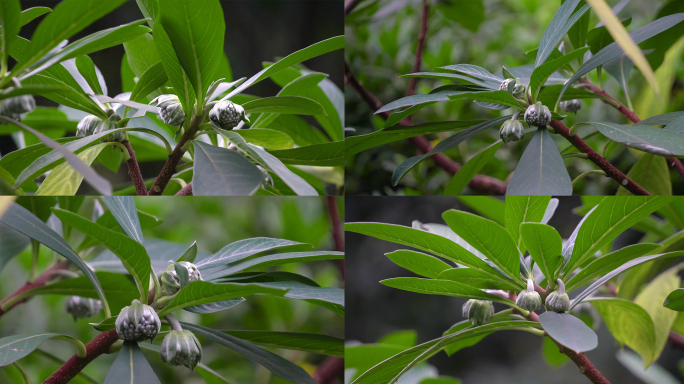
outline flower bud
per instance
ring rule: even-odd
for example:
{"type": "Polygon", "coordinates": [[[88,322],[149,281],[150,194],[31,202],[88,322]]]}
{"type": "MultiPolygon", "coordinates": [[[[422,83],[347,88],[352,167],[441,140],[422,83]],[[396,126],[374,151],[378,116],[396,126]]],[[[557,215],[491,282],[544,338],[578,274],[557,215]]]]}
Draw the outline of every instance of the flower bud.
{"type": "Polygon", "coordinates": [[[243,107],[228,100],[217,102],[211,110],[209,114],[209,118],[213,125],[220,129],[231,130],[237,126],[241,120],[250,121],[245,118],[245,112],[243,107]]]}
{"type": "MultiPolygon", "coordinates": [[[[167,297],[176,294],[180,288],[180,280],[176,272],[174,263],[167,267],[167,270],[162,275],[160,279],[161,287],[167,297]]],[[[184,261],[178,263],[187,269],[189,278],[188,282],[191,283],[195,281],[201,280],[201,276],[200,272],[194,264],[184,261]]]]}
{"type": "MultiPolygon", "coordinates": [[[[109,130],[117,129],[117,122],[121,120],[121,119],[118,115],[114,114],[110,118],[109,120],[103,120],[103,123],[101,124],[95,129],[94,134],[105,132],[109,130]]],[[[100,141],[101,143],[110,142],[123,142],[126,138],[125,132],[118,131],[104,137],[100,141]]]]}
{"type": "Polygon", "coordinates": [[[96,116],[92,115],[88,115],[80,121],[77,125],[77,129],[76,136],[79,137],[86,137],[92,135],[97,128],[103,121],[102,119],[96,116]]]}
{"type": "Polygon", "coordinates": [[[131,305],[123,308],[119,314],[115,323],[117,334],[125,340],[132,341],[142,341],[148,339],[154,339],[160,329],[161,325],[160,319],[154,309],[146,304],[142,304],[139,300],[133,300],[131,305]]]}
{"type": "Polygon", "coordinates": [[[518,99],[523,97],[525,93],[525,87],[519,80],[515,79],[509,79],[504,80],[501,84],[499,90],[503,90],[506,91],[514,97],[518,99]],[[512,91],[508,91],[510,86],[513,87],[512,91]],[[512,82],[515,85],[511,85],[512,82]]]}
{"type": "Polygon", "coordinates": [[[486,324],[494,313],[494,307],[492,301],[470,299],[462,306],[463,312],[462,311],[463,316],[469,318],[472,324],[478,326],[486,324]]]}
{"type": "MultiPolygon", "coordinates": [[[[76,135],[78,137],[85,137],[104,132],[117,128],[116,121],[120,120],[119,115],[112,115],[110,119],[102,119],[93,115],[88,115],[78,123],[76,135]]],[[[125,140],[125,133],[119,131],[105,137],[100,140],[102,142],[115,142],[113,141],[121,142],[125,140]]]]}
{"type": "Polygon", "coordinates": [[[503,142],[506,143],[512,141],[518,141],[524,139],[524,129],[523,125],[520,121],[516,119],[517,120],[506,120],[501,127],[500,132],[500,136],[503,142]]]}
{"type": "Polygon", "coordinates": [[[65,306],[67,312],[73,316],[75,321],[79,318],[85,318],[92,317],[96,315],[100,312],[102,308],[102,304],[100,300],[95,299],[91,298],[87,298],[76,296],[70,296],[67,300],[65,306]]]}
{"type": "Polygon", "coordinates": [[[529,106],[525,112],[524,116],[525,120],[528,124],[532,126],[543,127],[547,126],[551,120],[551,113],[548,107],[544,106],[540,101],[534,104],[529,106]]]}
{"type": "Polygon", "coordinates": [[[186,118],[182,105],[178,96],[171,94],[166,95],[162,95],[152,100],[150,104],[155,103],[159,110],[162,121],[167,124],[178,127],[182,126],[186,118]]]}
{"type": "Polygon", "coordinates": [[[558,286],[558,290],[551,292],[547,297],[545,303],[547,310],[552,310],[556,312],[564,312],[568,311],[569,307],[569,297],[565,292],[565,288],[563,283],[560,279],[556,279],[558,286]]]}
{"type": "Polygon", "coordinates": [[[30,95],[23,95],[21,96],[13,97],[5,99],[0,102],[0,114],[1,114],[15,118],[19,118],[20,114],[31,112],[36,108],[36,103],[34,97],[30,95]]]}
{"type": "Polygon", "coordinates": [[[522,309],[529,311],[534,311],[540,309],[542,305],[541,297],[540,297],[539,293],[534,290],[534,283],[532,279],[527,279],[527,289],[520,292],[516,300],[516,305],[522,309]]]}
{"type": "Polygon", "coordinates": [[[179,331],[171,330],[164,338],[160,347],[160,359],[166,364],[172,366],[185,366],[190,369],[193,370],[197,364],[201,361],[202,355],[202,349],[201,345],[193,333],[187,330],[179,331]]]}
{"type": "Polygon", "coordinates": [[[560,102],[560,107],[563,111],[571,113],[575,113],[581,109],[581,104],[579,100],[578,99],[574,99],[572,100],[564,101],[560,102]]]}

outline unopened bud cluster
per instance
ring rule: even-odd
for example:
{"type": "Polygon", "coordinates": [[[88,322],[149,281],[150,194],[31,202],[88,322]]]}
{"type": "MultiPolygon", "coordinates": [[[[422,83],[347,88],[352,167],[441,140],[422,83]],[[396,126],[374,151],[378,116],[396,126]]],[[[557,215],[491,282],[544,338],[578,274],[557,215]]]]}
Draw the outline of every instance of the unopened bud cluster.
{"type": "Polygon", "coordinates": [[[506,120],[501,127],[500,132],[500,136],[503,142],[507,143],[511,141],[518,141],[524,139],[524,129],[523,125],[519,120],[515,119],[516,120],[506,120]]]}
{"type": "Polygon", "coordinates": [[[226,130],[231,130],[237,126],[242,120],[248,121],[245,117],[245,111],[243,107],[228,100],[220,101],[214,105],[209,114],[209,119],[215,127],[226,130]]]}
{"type": "Polygon", "coordinates": [[[462,315],[470,320],[472,324],[478,326],[486,324],[494,313],[494,307],[492,301],[482,300],[470,299],[463,305],[462,310],[462,315]]]}
{"type": "Polygon", "coordinates": [[[13,97],[1,100],[0,103],[0,114],[15,119],[19,119],[20,114],[32,112],[36,107],[36,103],[34,97],[30,95],[23,95],[21,96],[13,97]]]}
{"type": "Polygon", "coordinates": [[[555,281],[558,285],[558,289],[550,293],[547,297],[545,302],[545,306],[548,310],[558,312],[560,313],[568,311],[570,304],[568,295],[565,291],[565,287],[563,282],[559,278],[555,281]]]}
{"type": "MultiPolygon", "coordinates": [[[[161,287],[166,296],[171,296],[177,293],[181,286],[180,281],[175,269],[175,264],[170,264],[162,275],[160,279],[161,287]]],[[[199,269],[193,264],[185,261],[177,262],[187,269],[189,278],[187,282],[191,283],[202,279],[199,269]]]]}
{"type": "Polygon", "coordinates": [[[544,106],[541,102],[537,102],[534,104],[529,106],[525,112],[524,116],[525,120],[530,126],[545,127],[550,123],[551,119],[551,113],[548,107],[544,106]]]}
{"type": "Polygon", "coordinates": [[[152,100],[150,104],[155,104],[159,109],[160,116],[163,122],[170,125],[178,127],[182,126],[185,121],[186,116],[179,98],[176,95],[170,94],[168,95],[162,95],[152,100]]]}
{"type": "Polygon", "coordinates": [[[529,311],[535,311],[541,308],[542,304],[541,296],[535,291],[534,286],[534,281],[531,279],[527,279],[527,289],[520,292],[516,300],[516,305],[522,309],[529,311]]]}
{"type": "Polygon", "coordinates": [[[100,300],[95,299],[91,298],[87,298],[76,296],[70,296],[67,300],[65,306],[66,312],[72,315],[76,321],[79,318],[85,318],[92,317],[98,314],[102,309],[102,304],[100,300]]]}
{"type": "MultiPolygon", "coordinates": [[[[89,115],[84,118],[78,123],[76,135],[78,137],[85,137],[102,133],[117,128],[117,123],[120,119],[119,115],[114,114],[108,119],[103,119],[97,116],[89,115]]],[[[118,131],[104,137],[99,141],[104,142],[121,142],[125,140],[125,133],[121,131],[118,131]]]]}
{"type": "Polygon", "coordinates": [[[161,322],[157,314],[153,308],[145,304],[143,304],[138,300],[133,300],[131,305],[123,308],[119,314],[115,323],[117,334],[125,340],[130,341],[141,341],[154,338],[160,330],[161,322]]]}
{"type": "Polygon", "coordinates": [[[560,102],[559,107],[560,105],[561,110],[566,111],[564,112],[574,113],[578,112],[581,108],[581,104],[579,100],[578,99],[574,99],[572,100],[564,101],[560,102]]]}
{"type": "Polygon", "coordinates": [[[501,84],[499,89],[506,91],[510,94],[515,98],[519,99],[523,97],[525,93],[526,89],[524,85],[520,81],[516,79],[509,78],[504,80],[501,84]]]}
{"type": "Polygon", "coordinates": [[[164,338],[160,346],[160,358],[165,364],[173,366],[185,366],[190,369],[193,370],[197,364],[201,361],[202,355],[202,348],[200,343],[192,332],[185,330],[177,331],[171,330],[164,338]]]}

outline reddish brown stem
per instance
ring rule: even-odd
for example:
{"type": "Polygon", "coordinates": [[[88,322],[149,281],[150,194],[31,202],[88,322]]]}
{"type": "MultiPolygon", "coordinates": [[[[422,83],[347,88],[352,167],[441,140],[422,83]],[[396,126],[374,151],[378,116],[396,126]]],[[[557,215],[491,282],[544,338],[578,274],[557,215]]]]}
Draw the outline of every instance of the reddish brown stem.
{"type": "MultiPolygon", "coordinates": [[[[371,109],[376,110],[380,109],[384,105],[378,100],[367,90],[363,86],[352,72],[348,64],[345,61],[345,82],[371,109]]],[[[488,191],[491,193],[501,195],[505,194],[507,183],[488,176],[479,175],[475,175],[469,184],[474,189],[488,191]]],[[[461,168],[461,165],[452,161],[441,153],[432,156],[433,161],[439,166],[449,173],[454,174],[461,168]]],[[[426,138],[420,136],[411,138],[411,140],[419,149],[423,154],[429,152],[432,148],[426,138]]],[[[397,124],[404,126],[410,126],[409,120],[405,119],[397,124]]],[[[384,112],[379,114],[385,118],[389,117],[389,112],[384,112]]]]}
{"type": "Polygon", "coordinates": [[[122,143],[126,148],[128,152],[129,156],[129,160],[127,160],[127,164],[129,169],[129,174],[132,180],[136,190],[136,194],[140,196],[147,195],[147,189],[138,164],[137,160],[135,156],[135,152],[132,148],[131,144],[128,140],[124,140],[122,143]]]}
{"type": "Polygon", "coordinates": [[[672,331],[669,334],[668,338],[672,346],[672,347],[684,350],[684,337],[672,331]]]}
{"type": "Polygon", "coordinates": [[[329,357],[321,364],[316,372],[313,377],[314,381],[320,384],[330,384],[339,376],[344,372],[344,359],[337,357],[329,357]]]}
{"type": "Polygon", "coordinates": [[[193,194],[192,186],[192,182],[189,183],[185,185],[179,192],[174,195],[176,196],[192,196],[193,194]]]}
{"type": "MultiPolygon", "coordinates": [[[[15,292],[1,301],[0,306],[14,297],[34,288],[46,285],[58,271],[63,270],[68,268],[70,262],[67,260],[60,260],[40,275],[31,283],[27,282],[15,292]]],[[[0,317],[16,306],[27,301],[29,299],[25,299],[17,302],[12,305],[4,311],[0,308],[0,317]]]]}
{"type": "MultiPolygon", "coordinates": [[[[340,220],[337,203],[337,198],[334,196],[327,196],[327,200],[330,217],[331,221],[332,229],[332,235],[334,240],[335,246],[336,251],[340,252],[344,252],[345,248],[342,227],[342,221],[340,220]]],[[[341,273],[342,279],[344,279],[345,269],[344,258],[339,261],[339,268],[341,273]]]]}
{"type": "Polygon", "coordinates": [[[172,153],[168,158],[163,168],[148,193],[148,195],[161,195],[175,172],[176,167],[182,158],[186,151],[183,147],[191,140],[193,140],[198,127],[202,121],[202,117],[195,116],[190,124],[188,130],[184,132],[172,153]]]}
{"type": "Polygon", "coordinates": [[[555,120],[551,120],[550,126],[554,128],[554,130],[566,139],[581,152],[587,154],[589,159],[605,172],[606,176],[610,177],[635,195],[650,195],[650,193],[625,175],[615,167],[606,159],[596,152],[577,135],[570,135],[569,128],[559,121],[555,120]]]}
{"type": "MultiPolygon", "coordinates": [[[[424,48],[424,44],[427,30],[427,26],[429,10],[429,5],[428,0],[423,0],[423,7],[422,16],[421,27],[418,38],[418,42],[414,65],[411,72],[414,73],[419,71],[421,66],[422,58],[422,53],[424,48]]],[[[412,77],[410,80],[407,96],[414,95],[415,89],[418,79],[417,77],[412,77]]]]}
{"type": "MultiPolygon", "coordinates": [[[[619,101],[606,92],[602,90],[596,86],[587,79],[581,78],[579,81],[584,84],[594,93],[605,97],[613,101],[616,104],[608,103],[604,100],[605,103],[611,105],[624,115],[635,124],[642,120],[633,112],[626,107],[619,101]]],[[[677,172],[684,181],[684,166],[680,160],[676,158],[668,158],[667,160],[671,165],[677,172]]]]}
{"type": "Polygon", "coordinates": [[[119,339],[115,329],[107,332],[102,332],[86,345],[87,356],[81,359],[75,354],[68,360],[55,372],[46,380],[42,384],[66,384],[85,368],[88,364],[101,355],[108,352],[111,345],[119,339]]]}

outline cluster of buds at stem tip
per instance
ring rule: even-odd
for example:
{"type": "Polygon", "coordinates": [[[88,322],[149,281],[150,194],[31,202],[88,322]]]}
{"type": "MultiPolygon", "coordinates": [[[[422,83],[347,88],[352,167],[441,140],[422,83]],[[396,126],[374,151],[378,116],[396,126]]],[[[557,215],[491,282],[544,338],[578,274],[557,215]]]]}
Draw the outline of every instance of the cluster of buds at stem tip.
{"type": "MultiPolygon", "coordinates": [[[[76,135],[78,137],[85,137],[112,130],[117,128],[117,122],[121,120],[120,115],[112,114],[109,119],[103,119],[93,115],[89,115],[84,118],[78,123],[76,135]]],[[[118,131],[104,137],[99,141],[104,142],[123,142],[126,138],[125,132],[118,131]]]]}
{"type": "Polygon", "coordinates": [[[564,283],[559,279],[555,279],[558,286],[558,290],[551,292],[547,297],[545,303],[545,307],[549,310],[555,311],[560,313],[568,311],[569,307],[569,298],[565,290],[564,283]]]}
{"type": "Polygon", "coordinates": [[[70,296],[67,300],[65,306],[67,312],[73,316],[75,321],[79,318],[85,318],[92,317],[98,314],[102,309],[102,304],[100,300],[95,299],[91,298],[87,298],[76,296],[70,296]]]}
{"type": "Polygon", "coordinates": [[[534,286],[534,281],[531,279],[527,279],[527,289],[520,292],[516,300],[516,305],[522,309],[526,310],[531,312],[540,309],[542,305],[542,301],[539,293],[535,291],[534,286]]]}
{"type": "Polygon", "coordinates": [[[581,105],[580,100],[576,99],[571,99],[573,100],[564,101],[560,102],[559,107],[560,105],[561,110],[571,113],[575,113],[581,109],[581,105]]]}
{"type": "Polygon", "coordinates": [[[154,104],[159,108],[160,116],[163,122],[172,126],[179,127],[183,125],[186,119],[186,116],[179,98],[173,94],[159,96],[151,101],[150,104],[154,104]]]}
{"type": "Polygon", "coordinates": [[[172,366],[185,366],[193,371],[195,367],[201,360],[202,356],[202,348],[200,343],[192,332],[185,330],[177,331],[171,330],[164,338],[160,346],[160,359],[166,364],[172,366]]]}
{"type": "MultiPolygon", "coordinates": [[[[171,296],[177,293],[181,289],[180,280],[176,272],[174,263],[167,267],[165,272],[161,275],[160,282],[162,290],[166,296],[171,296]]],[[[186,261],[182,261],[177,263],[179,264],[187,269],[189,278],[188,281],[190,283],[201,280],[201,274],[197,267],[191,263],[186,261]]]]}
{"type": "Polygon", "coordinates": [[[23,95],[21,96],[13,97],[5,99],[0,101],[0,114],[18,120],[21,114],[26,113],[32,112],[36,107],[36,103],[34,97],[30,95],[23,95]]]}
{"type": "Polygon", "coordinates": [[[492,301],[482,300],[470,299],[463,305],[462,310],[462,315],[470,320],[472,324],[478,326],[486,324],[494,313],[494,307],[492,301]]]}
{"type": "Polygon", "coordinates": [[[503,81],[500,86],[499,90],[502,90],[506,91],[514,97],[514,98],[518,99],[522,98],[525,94],[526,89],[524,85],[517,79],[508,78],[503,81]]]}
{"type": "Polygon", "coordinates": [[[231,130],[237,126],[242,121],[250,122],[245,116],[245,111],[243,107],[228,100],[220,101],[214,105],[209,114],[209,119],[216,128],[227,130],[231,130]]]}
{"type": "Polygon", "coordinates": [[[145,304],[143,304],[138,300],[133,300],[131,305],[123,308],[116,319],[115,323],[117,334],[125,340],[130,341],[143,341],[149,339],[154,339],[161,327],[161,322],[157,314],[153,308],[145,304]]]}
{"type": "Polygon", "coordinates": [[[530,126],[545,127],[550,123],[551,119],[551,113],[548,107],[544,106],[541,102],[537,102],[534,104],[529,106],[525,112],[524,116],[525,120],[530,126]]]}
{"type": "Polygon", "coordinates": [[[500,132],[500,136],[503,142],[507,143],[511,141],[518,141],[523,139],[525,134],[523,125],[517,118],[512,120],[506,120],[501,127],[500,132]]]}

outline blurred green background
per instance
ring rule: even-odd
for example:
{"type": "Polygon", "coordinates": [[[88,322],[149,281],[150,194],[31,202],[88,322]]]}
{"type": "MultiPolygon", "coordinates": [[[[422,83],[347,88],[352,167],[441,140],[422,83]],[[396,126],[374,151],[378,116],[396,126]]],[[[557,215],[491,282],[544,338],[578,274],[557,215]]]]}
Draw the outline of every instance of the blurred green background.
{"type": "MultiPolygon", "coordinates": [[[[545,28],[561,4],[561,0],[431,0],[421,71],[431,71],[438,67],[460,63],[477,65],[499,75],[503,66],[509,68],[534,63],[534,58],[528,58],[523,54],[537,47],[545,28]]],[[[405,96],[411,79],[399,77],[411,72],[414,63],[422,12],[422,0],[363,0],[345,21],[346,47],[345,56],[353,72],[367,89],[385,104],[405,96]]],[[[346,193],[352,195],[441,195],[451,176],[428,160],[422,162],[406,175],[397,187],[391,187],[391,176],[395,167],[405,159],[417,154],[415,145],[407,139],[363,151],[346,163],[346,193]]],[[[630,75],[630,95],[637,113],[643,119],[656,114],[682,110],[684,106],[684,45],[677,43],[671,60],[659,66],[664,50],[658,50],[646,56],[660,80],[662,100],[655,99],[637,68],[630,75]]],[[[507,113],[483,108],[468,100],[435,103],[413,114],[412,124],[453,120],[490,119],[507,113]]],[[[633,18],[628,30],[633,30],[667,14],[684,12],[684,0],[627,0],[627,5],[617,14],[620,19],[633,18]]],[[[346,126],[356,129],[355,135],[366,134],[381,128],[385,119],[378,117],[348,86],[345,90],[346,100],[346,126]]],[[[520,142],[504,145],[480,173],[505,180],[514,169],[532,134],[520,142]]],[[[615,109],[597,100],[582,102],[582,108],[576,116],[570,115],[563,122],[569,127],[580,121],[604,121],[625,124],[630,122],[615,109]]],[[[462,164],[499,138],[498,127],[477,135],[444,154],[462,164]]],[[[591,176],[576,184],[574,195],[599,195],[614,194],[618,186],[611,178],[591,176]]],[[[612,145],[607,158],[625,174],[638,159],[623,146],[612,145]]],[[[642,49],[653,48],[666,41],[670,44],[684,35],[684,23],[641,44],[642,49]]],[[[567,159],[565,163],[572,178],[597,167],[587,160],[567,159]]],[[[617,81],[603,72],[603,83],[607,92],[626,104],[626,99],[617,81]]],[[[430,79],[419,79],[415,94],[424,94],[439,86],[451,83],[430,79]]],[[[684,194],[684,183],[675,172],[671,172],[674,194],[684,194]]],[[[608,139],[596,135],[585,141],[599,152],[608,139]]],[[[434,145],[452,132],[427,136],[434,145]]],[[[561,137],[554,137],[560,150],[570,145],[561,137]]],[[[585,127],[577,131],[582,138],[594,129],[585,127]]],[[[592,11],[590,29],[600,21],[592,11]]],[[[487,194],[466,188],[462,194],[487,194]]],[[[611,7],[617,5],[620,0],[606,0],[611,7]]],[[[597,84],[596,70],[588,77],[597,84]]]]}
{"type": "MultiPolygon", "coordinates": [[[[312,244],[315,250],[335,250],[326,198],[252,197],[244,198],[173,197],[135,197],[138,210],[154,215],[163,220],[162,225],[143,231],[145,239],[159,239],[177,243],[186,248],[196,240],[200,252],[214,253],[227,244],[242,239],[254,237],[267,237],[280,238],[312,244]]],[[[180,310],[176,314],[180,321],[192,322],[220,330],[265,330],[316,333],[344,339],[344,319],[330,311],[303,301],[263,296],[253,296],[233,308],[208,315],[200,315],[180,310]]],[[[65,296],[38,296],[18,306],[0,318],[0,336],[46,332],[56,332],[71,335],[86,343],[99,333],[87,323],[103,321],[103,314],[76,322],[64,310],[65,296]]],[[[282,383],[281,379],[272,376],[268,370],[227,348],[199,339],[203,342],[204,354],[202,362],[218,372],[232,383],[282,383]]],[[[275,268],[304,275],[327,287],[344,287],[337,260],[288,264],[275,268]]],[[[9,262],[0,275],[0,298],[11,294],[25,282],[32,261],[29,248],[9,262]]],[[[144,352],[162,383],[192,384],[205,382],[197,372],[192,372],[184,367],[170,367],[163,365],[155,352],[144,352]]],[[[35,353],[19,361],[34,382],[42,382],[60,366],[35,353]]],[[[296,351],[267,348],[313,373],[326,356],[296,351]]],[[[116,355],[102,355],[83,371],[101,383],[116,355]]],[[[66,342],[48,341],[40,347],[66,360],[74,353],[74,348],[66,342]]],[[[14,367],[0,367],[0,383],[23,383],[14,367]]],[[[42,246],[39,273],[52,264],[57,256],[42,246]]],[[[78,244],[80,234],[75,231],[71,245],[78,244]]],[[[77,377],[72,382],[78,384],[87,382],[77,377]]],[[[342,199],[338,199],[339,209],[344,212],[342,199]]],[[[167,259],[177,259],[180,255],[169,255],[167,259]]],[[[157,337],[155,344],[161,343],[161,337],[157,337]]]]}

